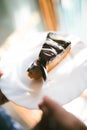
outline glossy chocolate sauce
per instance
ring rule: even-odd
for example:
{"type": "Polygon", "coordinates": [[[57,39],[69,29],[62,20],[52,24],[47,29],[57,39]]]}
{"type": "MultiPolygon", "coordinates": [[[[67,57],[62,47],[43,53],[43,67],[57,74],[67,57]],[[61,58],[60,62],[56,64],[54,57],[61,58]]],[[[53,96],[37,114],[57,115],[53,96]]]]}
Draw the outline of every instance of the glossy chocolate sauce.
{"type": "Polygon", "coordinates": [[[51,32],[49,33],[48,34],[46,38],[45,43],[43,45],[39,54],[39,56],[38,60],[34,61],[32,65],[32,69],[35,67],[40,67],[40,68],[42,72],[42,76],[45,81],[46,79],[46,66],[48,62],[49,64],[49,61],[53,60],[56,56],[61,54],[71,43],[71,42],[63,40],[59,40],[58,38],[58,34],[56,33],[51,32]]]}
{"type": "Polygon", "coordinates": [[[42,64],[45,68],[46,66],[46,64],[50,61],[54,59],[52,58],[54,58],[58,55],[62,53],[62,52],[72,43],[67,41],[61,40],[56,39],[55,35],[57,34],[52,33],[48,33],[47,38],[44,44],[43,45],[39,55],[39,60],[40,64],[42,64]]]}

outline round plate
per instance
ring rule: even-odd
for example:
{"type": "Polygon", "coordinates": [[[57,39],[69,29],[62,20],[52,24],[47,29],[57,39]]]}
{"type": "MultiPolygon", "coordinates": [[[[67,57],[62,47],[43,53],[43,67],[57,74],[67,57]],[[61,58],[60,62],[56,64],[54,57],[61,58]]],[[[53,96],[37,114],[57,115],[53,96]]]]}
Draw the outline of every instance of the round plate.
{"type": "Polygon", "coordinates": [[[59,33],[59,37],[71,41],[71,50],[70,52],[64,60],[51,71],[48,73],[47,80],[45,81],[39,80],[35,81],[30,79],[27,75],[26,71],[31,63],[37,58],[40,50],[45,39],[46,35],[46,33],[35,33],[37,34],[28,35],[27,42],[24,42],[27,40],[23,40],[25,41],[21,43],[21,46],[15,46],[11,47],[4,57],[2,59],[0,66],[4,74],[0,80],[0,86],[2,91],[8,99],[19,105],[32,109],[37,109],[40,102],[44,96],[47,96],[51,98],[61,104],[64,104],[70,101],[76,97],[80,95],[87,86],[87,50],[86,45],[82,42],[76,37],[72,35],[67,35],[59,33]]]}

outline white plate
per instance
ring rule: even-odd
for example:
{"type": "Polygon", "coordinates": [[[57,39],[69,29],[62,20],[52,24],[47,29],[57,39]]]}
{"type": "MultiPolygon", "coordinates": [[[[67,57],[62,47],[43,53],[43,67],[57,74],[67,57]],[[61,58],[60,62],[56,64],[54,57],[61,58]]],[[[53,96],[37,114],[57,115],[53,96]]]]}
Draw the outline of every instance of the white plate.
{"type": "Polygon", "coordinates": [[[27,39],[27,43],[25,42],[22,43],[21,46],[13,46],[8,52],[2,59],[0,66],[1,69],[3,70],[4,74],[0,80],[0,86],[2,91],[6,96],[7,98],[17,104],[27,108],[34,109],[38,108],[38,103],[42,100],[43,96],[48,96],[61,104],[64,104],[70,101],[76,97],[80,95],[87,86],[87,50],[86,45],[77,38],[71,35],[67,35],[59,34],[62,38],[70,40],[72,43],[71,51],[69,55],[58,65],[51,71],[48,74],[47,80],[45,82],[40,80],[38,81],[34,81],[28,78],[27,75],[26,71],[28,67],[38,55],[41,47],[45,38],[46,34],[42,33],[43,34],[35,34],[30,35],[27,39]]]}

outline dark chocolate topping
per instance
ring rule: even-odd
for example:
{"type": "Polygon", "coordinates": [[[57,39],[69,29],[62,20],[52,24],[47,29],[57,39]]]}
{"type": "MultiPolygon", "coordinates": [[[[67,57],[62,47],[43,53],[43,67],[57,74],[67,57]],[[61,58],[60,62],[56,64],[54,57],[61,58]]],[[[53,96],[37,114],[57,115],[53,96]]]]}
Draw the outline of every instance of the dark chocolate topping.
{"type": "Polygon", "coordinates": [[[36,60],[38,61],[35,61],[38,67],[39,66],[40,67],[42,74],[43,79],[46,80],[47,74],[47,72],[45,67],[41,62],[40,64],[40,60],[36,60]]]}
{"type": "Polygon", "coordinates": [[[42,72],[42,76],[45,81],[47,77],[47,72],[45,67],[41,64],[40,67],[42,72]]]}
{"type": "Polygon", "coordinates": [[[63,51],[64,50],[71,44],[71,42],[63,40],[58,39],[58,34],[57,33],[49,32],[51,33],[47,33],[49,34],[47,35],[45,43],[43,45],[39,54],[39,60],[38,60],[32,64],[30,70],[33,66],[33,68],[37,66],[40,67],[40,68],[42,72],[42,76],[45,81],[46,79],[47,74],[46,69],[46,64],[53,59],[58,55],[60,55],[63,51]]]}
{"type": "Polygon", "coordinates": [[[36,69],[37,65],[37,61],[34,61],[31,65],[27,70],[28,72],[32,70],[33,68],[33,70],[36,69]]]}
{"type": "Polygon", "coordinates": [[[54,58],[59,54],[63,52],[63,50],[67,48],[71,43],[72,42],[62,40],[58,40],[58,34],[54,33],[48,33],[47,38],[45,42],[42,47],[42,48],[39,54],[39,61],[42,66],[46,67],[46,64],[54,58]]]}
{"type": "Polygon", "coordinates": [[[36,71],[37,74],[38,72],[38,70],[40,70],[42,74],[43,79],[46,80],[47,75],[46,68],[41,64],[39,64],[41,63],[37,60],[33,62],[30,68],[27,69],[28,72],[35,71],[36,71]]]}
{"type": "Polygon", "coordinates": [[[39,55],[40,63],[45,66],[43,67],[45,67],[47,62],[48,62],[54,58],[63,51],[63,50],[62,46],[60,49],[57,43],[57,45],[53,44],[54,42],[55,41],[50,41],[52,42],[51,45],[49,41],[49,44],[47,40],[47,43],[44,43],[39,55]]]}
{"type": "Polygon", "coordinates": [[[65,49],[72,43],[69,41],[62,40],[58,39],[58,34],[54,32],[50,32],[49,34],[48,32],[47,39],[51,39],[56,42],[60,45],[65,49]]]}

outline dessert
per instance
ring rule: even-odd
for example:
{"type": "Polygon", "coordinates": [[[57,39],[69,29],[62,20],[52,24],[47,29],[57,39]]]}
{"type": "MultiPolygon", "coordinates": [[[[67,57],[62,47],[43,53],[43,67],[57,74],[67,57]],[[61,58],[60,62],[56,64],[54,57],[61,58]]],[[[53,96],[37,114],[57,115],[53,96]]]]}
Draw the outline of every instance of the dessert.
{"type": "Polygon", "coordinates": [[[41,50],[37,59],[34,61],[33,62],[27,70],[28,75],[31,79],[35,79],[36,80],[42,78],[43,78],[45,81],[47,77],[47,73],[50,71],[63,60],[70,51],[71,47],[71,42],[69,41],[64,40],[60,39],[57,33],[55,32],[49,32],[47,35],[46,39],[43,45],[42,46],[41,50]]]}

